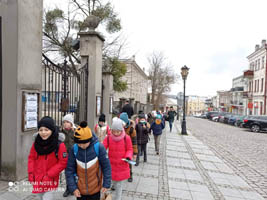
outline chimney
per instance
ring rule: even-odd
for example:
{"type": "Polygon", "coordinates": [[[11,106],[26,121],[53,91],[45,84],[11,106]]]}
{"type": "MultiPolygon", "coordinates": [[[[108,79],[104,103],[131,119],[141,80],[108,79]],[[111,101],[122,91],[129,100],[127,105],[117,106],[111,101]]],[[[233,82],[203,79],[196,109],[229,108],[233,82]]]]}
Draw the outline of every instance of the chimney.
{"type": "Polygon", "coordinates": [[[255,46],[255,51],[256,51],[260,48],[258,44],[255,46]]]}
{"type": "Polygon", "coordinates": [[[265,47],[266,41],[267,40],[262,40],[262,47],[265,47]]]}

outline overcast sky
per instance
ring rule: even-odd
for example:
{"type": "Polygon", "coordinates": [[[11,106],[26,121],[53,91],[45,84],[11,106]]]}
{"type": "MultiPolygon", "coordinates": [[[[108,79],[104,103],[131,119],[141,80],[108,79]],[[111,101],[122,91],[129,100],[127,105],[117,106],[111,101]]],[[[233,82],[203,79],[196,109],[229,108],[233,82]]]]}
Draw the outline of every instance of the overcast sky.
{"type": "MultiPolygon", "coordinates": [[[[186,95],[216,95],[216,90],[230,90],[233,78],[242,75],[243,71],[248,68],[248,62],[246,57],[253,52],[256,44],[260,44],[262,39],[267,39],[267,0],[261,0],[166,0],[162,1],[158,0],[111,0],[122,21],[123,33],[127,38],[128,44],[125,54],[127,57],[135,55],[136,61],[141,68],[148,68],[147,57],[154,51],[162,51],[169,60],[174,66],[178,73],[183,65],[187,65],[190,69],[187,81],[186,95]]],[[[172,86],[172,94],[182,91],[182,81],[180,80],[177,84],[172,86]]],[[[58,5],[62,4],[63,0],[44,0],[44,6],[50,5],[54,3],[58,5]]]]}

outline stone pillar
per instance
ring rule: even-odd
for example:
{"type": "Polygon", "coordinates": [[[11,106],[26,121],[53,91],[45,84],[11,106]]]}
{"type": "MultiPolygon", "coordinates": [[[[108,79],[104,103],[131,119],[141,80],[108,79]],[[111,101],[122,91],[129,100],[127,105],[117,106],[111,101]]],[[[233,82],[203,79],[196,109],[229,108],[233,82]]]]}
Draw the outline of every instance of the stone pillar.
{"type": "MultiPolygon", "coordinates": [[[[112,117],[112,110],[110,110],[110,106],[111,102],[110,98],[114,99],[113,98],[113,75],[111,73],[105,72],[101,75],[103,75],[103,113],[104,113],[106,117],[106,121],[111,127],[112,117]]],[[[113,104],[112,106],[114,106],[113,104]]]]}
{"type": "Polygon", "coordinates": [[[27,164],[29,151],[32,145],[32,134],[38,130],[34,130],[23,132],[22,129],[22,95],[23,91],[30,91],[41,92],[41,78],[42,42],[42,21],[43,1],[41,0],[34,1],[30,0],[5,0],[0,2],[0,15],[2,19],[2,54],[3,58],[2,69],[2,77],[0,78],[2,82],[2,114],[2,128],[1,132],[2,136],[1,141],[1,179],[18,180],[25,178],[27,175],[27,164]]]}
{"type": "Polygon", "coordinates": [[[88,68],[89,72],[88,77],[88,86],[87,117],[88,125],[92,130],[97,122],[98,118],[96,114],[96,100],[97,96],[101,96],[102,76],[102,50],[104,39],[99,33],[93,30],[89,30],[88,32],[81,32],[79,33],[80,39],[80,52],[82,60],[81,61],[82,66],[88,61],[88,68]]]}

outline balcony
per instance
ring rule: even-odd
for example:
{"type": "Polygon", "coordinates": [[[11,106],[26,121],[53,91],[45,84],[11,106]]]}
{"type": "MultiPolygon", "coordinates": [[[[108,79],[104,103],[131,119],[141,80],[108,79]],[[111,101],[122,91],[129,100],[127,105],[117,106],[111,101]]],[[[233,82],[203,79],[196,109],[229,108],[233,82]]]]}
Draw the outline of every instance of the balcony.
{"type": "Polygon", "coordinates": [[[244,78],[248,78],[249,79],[253,78],[254,74],[254,71],[250,70],[246,70],[243,75],[244,75],[244,78]]]}
{"type": "Polygon", "coordinates": [[[244,91],[243,94],[243,98],[246,98],[251,99],[253,97],[252,92],[244,91]]]}

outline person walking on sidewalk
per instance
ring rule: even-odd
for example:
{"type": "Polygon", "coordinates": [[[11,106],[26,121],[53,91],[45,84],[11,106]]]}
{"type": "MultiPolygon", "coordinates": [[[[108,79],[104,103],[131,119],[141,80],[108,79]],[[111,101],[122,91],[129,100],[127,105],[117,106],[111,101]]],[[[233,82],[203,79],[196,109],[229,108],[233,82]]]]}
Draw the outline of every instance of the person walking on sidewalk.
{"type": "Polygon", "coordinates": [[[102,143],[104,139],[107,136],[105,135],[110,135],[110,128],[106,122],[105,117],[105,115],[103,114],[101,114],[98,121],[98,124],[96,124],[94,129],[99,141],[100,142],[102,143]]]}
{"type": "Polygon", "coordinates": [[[146,148],[147,150],[147,144],[149,140],[149,125],[146,120],[145,115],[146,114],[140,114],[139,117],[139,121],[135,128],[136,130],[137,136],[138,152],[136,162],[136,166],[140,165],[139,164],[139,158],[142,152],[143,154],[144,152],[144,162],[147,162],[147,153],[146,148]]]}
{"type": "Polygon", "coordinates": [[[54,200],[54,192],[58,187],[59,180],[59,176],[60,172],[66,168],[68,157],[67,151],[65,145],[60,138],[65,136],[59,134],[59,128],[55,126],[54,120],[50,117],[46,116],[41,119],[38,123],[38,134],[36,134],[34,143],[32,145],[28,158],[28,178],[29,182],[33,185],[33,189],[32,193],[37,193],[42,200],[54,200]]]}
{"type": "MultiPolygon", "coordinates": [[[[63,121],[62,128],[62,132],[63,132],[65,136],[65,140],[64,143],[67,149],[68,153],[69,153],[74,143],[74,135],[76,127],[75,123],[74,125],[74,120],[72,115],[70,114],[68,114],[64,116],[62,120],[63,121]]],[[[66,184],[66,189],[64,193],[63,192],[63,197],[66,197],[70,195],[72,193],[68,190],[68,186],[66,184]]]]}
{"type": "Polygon", "coordinates": [[[159,155],[159,151],[160,139],[162,132],[165,127],[164,122],[163,124],[161,115],[158,114],[156,117],[155,122],[152,123],[150,128],[149,132],[153,131],[154,140],[155,144],[155,150],[157,155],[159,155]]]}
{"type": "Polygon", "coordinates": [[[122,198],[122,189],[124,180],[130,178],[130,171],[129,164],[125,161],[121,159],[131,160],[133,155],[133,152],[131,138],[125,133],[122,120],[118,119],[113,119],[112,125],[111,128],[111,135],[109,135],[104,139],[103,144],[106,149],[108,149],[108,155],[110,160],[112,173],[112,180],[116,190],[115,195],[116,195],[115,200],[121,200],[122,198]]]}
{"type": "Polygon", "coordinates": [[[126,112],[128,115],[129,119],[132,119],[130,118],[134,115],[134,111],[132,106],[130,105],[129,100],[126,100],[125,104],[122,109],[122,112],[126,112]]]}
{"type": "Polygon", "coordinates": [[[95,135],[87,125],[85,121],[80,123],[80,126],[76,130],[74,136],[74,144],[69,153],[69,157],[67,167],[65,171],[68,188],[73,195],[79,200],[100,200],[100,192],[104,193],[110,188],[111,182],[111,168],[109,160],[104,146],[100,143],[95,135]]]}
{"type": "Polygon", "coordinates": [[[168,112],[167,116],[168,118],[170,130],[170,132],[172,132],[172,128],[175,116],[177,115],[176,111],[174,111],[173,106],[171,106],[169,111],[168,112]]]}
{"type": "MultiPolygon", "coordinates": [[[[132,142],[133,152],[133,159],[135,160],[137,156],[138,152],[137,140],[135,126],[135,122],[133,120],[129,120],[128,116],[126,112],[124,112],[120,114],[120,119],[125,123],[124,128],[125,131],[128,136],[130,136],[132,142]]],[[[128,182],[132,182],[133,180],[132,166],[133,165],[129,164],[130,170],[130,179],[129,177],[128,182]]]]}

